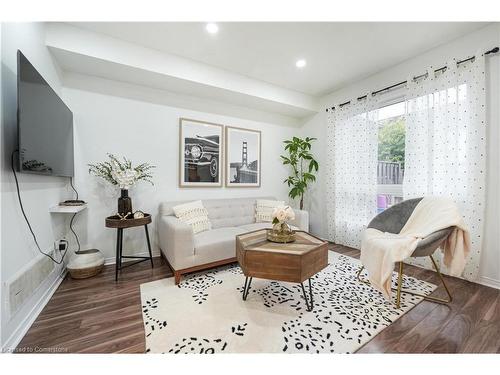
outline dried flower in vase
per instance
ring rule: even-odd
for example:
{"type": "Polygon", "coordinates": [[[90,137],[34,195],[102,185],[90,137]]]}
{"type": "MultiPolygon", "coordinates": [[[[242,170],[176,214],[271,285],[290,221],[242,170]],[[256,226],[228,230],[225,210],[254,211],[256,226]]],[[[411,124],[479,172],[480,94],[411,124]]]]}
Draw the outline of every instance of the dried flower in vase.
{"type": "Polygon", "coordinates": [[[145,181],[154,185],[152,178],[152,169],[156,167],[147,163],[143,163],[135,167],[132,167],[132,162],[124,157],[120,160],[112,154],[108,154],[109,161],[92,164],[88,164],[89,168],[89,173],[101,178],[113,185],[117,185],[121,189],[127,190],[139,181],[145,181]]]}

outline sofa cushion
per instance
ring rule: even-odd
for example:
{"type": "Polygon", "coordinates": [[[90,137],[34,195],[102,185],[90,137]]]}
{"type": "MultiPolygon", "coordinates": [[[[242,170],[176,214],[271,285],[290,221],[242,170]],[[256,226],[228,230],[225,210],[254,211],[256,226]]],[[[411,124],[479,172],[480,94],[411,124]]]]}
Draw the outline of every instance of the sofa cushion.
{"type": "MultiPolygon", "coordinates": [[[[210,199],[202,199],[203,206],[207,209],[209,219],[213,228],[232,227],[245,224],[255,223],[255,215],[256,199],[262,199],[273,200],[273,197],[253,197],[249,198],[210,199]]],[[[179,204],[189,202],[187,201],[178,201],[174,202],[161,202],[159,211],[161,216],[166,215],[174,215],[173,207],[179,204]]]]}
{"type": "Polygon", "coordinates": [[[176,217],[183,222],[191,226],[194,234],[211,229],[211,225],[209,220],[207,211],[200,200],[195,201],[174,206],[173,210],[176,217]]]}
{"type": "Polygon", "coordinates": [[[262,222],[272,222],[273,219],[272,214],[276,207],[284,206],[285,202],[283,201],[269,200],[261,199],[257,199],[256,202],[255,217],[257,223],[262,222]]]}
{"type": "Polygon", "coordinates": [[[231,198],[227,199],[215,199],[203,200],[203,203],[208,212],[208,216],[213,228],[234,227],[246,224],[255,223],[255,216],[256,198],[231,198]]]}
{"type": "Polygon", "coordinates": [[[219,228],[199,233],[194,235],[194,252],[200,264],[213,262],[216,261],[231,258],[236,256],[235,247],[235,239],[236,235],[246,233],[246,229],[234,227],[227,227],[223,228],[219,228]]]}
{"type": "MultiPolygon", "coordinates": [[[[243,225],[238,227],[239,228],[243,229],[247,232],[249,232],[264,229],[269,229],[273,227],[272,223],[266,222],[262,222],[260,223],[256,223],[243,225]]],[[[298,230],[300,229],[296,227],[291,225],[289,226],[294,230],[298,230]]]]}

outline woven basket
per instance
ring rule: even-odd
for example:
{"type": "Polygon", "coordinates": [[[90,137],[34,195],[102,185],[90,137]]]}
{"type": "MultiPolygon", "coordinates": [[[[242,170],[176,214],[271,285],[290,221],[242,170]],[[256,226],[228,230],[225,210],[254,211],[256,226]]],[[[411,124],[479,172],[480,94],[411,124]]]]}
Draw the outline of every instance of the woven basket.
{"type": "Polygon", "coordinates": [[[71,258],[67,266],[67,268],[72,278],[77,279],[82,279],[92,277],[100,273],[104,266],[104,258],[101,252],[97,249],[89,249],[87,250],[83,250],[76,252],[71,258]]]}
{"type": "Polygon", "coordinates": [[[68,268],[70,275],[73,279],[82,279],[89,278],[95,276],[101,272],[104,266],[104,264],[100,265],[86,268],[76,269],[70,269],[68,268]]]}

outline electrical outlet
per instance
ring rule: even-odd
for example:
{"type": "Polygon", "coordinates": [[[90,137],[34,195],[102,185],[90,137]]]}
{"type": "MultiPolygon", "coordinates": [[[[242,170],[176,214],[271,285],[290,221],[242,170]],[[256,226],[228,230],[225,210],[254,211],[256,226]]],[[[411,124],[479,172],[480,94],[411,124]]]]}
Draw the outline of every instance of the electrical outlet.
{"type": "Polygon", "coordinates": [[[69,244],[67,240],[63,237],[62,239],[54,241],[54,250],[56,251],[63,252],[67,250],[69,246],[69,244]]]}

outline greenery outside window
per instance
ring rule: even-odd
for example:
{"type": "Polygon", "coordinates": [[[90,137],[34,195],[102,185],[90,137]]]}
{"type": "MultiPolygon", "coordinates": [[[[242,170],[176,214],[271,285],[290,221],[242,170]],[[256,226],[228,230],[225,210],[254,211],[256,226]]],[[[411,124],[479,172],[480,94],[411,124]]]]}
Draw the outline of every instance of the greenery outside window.
{"type": "Polygon", "coordinates": [[[378,212],[382,212],[387,208],[403,200],[403,184],[405,160],[405,137],[406,133],[405,120],[405,102],[399,102],[378,109],[378,154],[377,177],[377,208],[378,212]]]}

